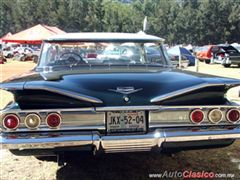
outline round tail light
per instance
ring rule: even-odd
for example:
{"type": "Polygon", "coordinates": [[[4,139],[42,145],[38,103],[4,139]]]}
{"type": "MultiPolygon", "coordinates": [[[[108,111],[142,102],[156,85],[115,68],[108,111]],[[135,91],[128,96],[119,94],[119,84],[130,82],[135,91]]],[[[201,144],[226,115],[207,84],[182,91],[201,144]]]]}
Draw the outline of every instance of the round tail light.
{"type": "Polygon", "coordinates": [[[53,113],[49,114],[46,118],[46,121],[47,125],[51,128],[58,128],[60,126],[61,122],[61,116],[59,114],[55,113],[53,113]]]}
{"type": "Polygon", "coordinates": [[[197,124],[201,123],[204,119],[204,115],[203,111],[199,109],[197,109],[193,110],[190,114],[190,119],[193,123],[197,124]]]}
{"type": "Polygon", "coordinates": [[[5,116],[3,120],[3,125],[6,129],[10,129],[12,130],[17,129],[18,125],[19,127],[20,121],[20,120],[18,116],[14,114],[9,114],[5,116]]]}
{"type": "Polygon", "coordinates": [[[214,109],[210,111],[208,115],[208,119],[213,123],[215,124],[220,122],[222,120],[223,116],[223,114],[221,110],[217,109],[214,109]]]}
{"type": "Polygon", "coordinates": [[[36,129],[40,126],[41,122],[41,118],[36,114],[28,114],[25,119],[24,122],[25,122],[25,126],[30,129],[36,129]]]}
{"type": "Polygon", "coordinates": [[[237,109],[231,109],[227,112],[227,113],[226,117],[227,115],[227,120],[231,122],[231,123],[235,123],[240,120],[240,111],[237,109]]]}

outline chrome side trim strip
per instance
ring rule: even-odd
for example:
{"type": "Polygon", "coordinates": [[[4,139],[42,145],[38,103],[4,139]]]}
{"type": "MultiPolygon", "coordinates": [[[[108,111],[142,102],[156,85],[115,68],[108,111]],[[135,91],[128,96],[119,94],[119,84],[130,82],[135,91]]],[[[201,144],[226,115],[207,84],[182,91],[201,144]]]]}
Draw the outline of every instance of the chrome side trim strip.
{"type": "Polygon", "coordinates": [[[233,84],[231,83],[223,83],[215,84],[204,83],[200,84],[186,88],[172,92],[159,96],[155,97],[149,101],[153,103],[154,103],[168,99],[184,94],[192,91],[208,87],[217,86],[221,86],[230,85],[235,86],[240,85],[240,83],[233,84]]]}
{"type": "Polygon", "coordinates": [[[159,110],[153,111],[149,111],[149,127],[151,128],[156,127],[177,126],[175,127],[184,126],[194,126],[199,127],[197,126],[214,125],[232,125],[232,123],[229,123],[227,119],[226,118],[226,114],[229,110],[230,109],[235,109],[240,110],[240,106],[225,106],[227,105],[222,106],[218,106],[214,105],[216,106],[178,106],[180,107],[172,106],[162,106],[159,110]],[[204,115],[203,121],[199,124],[195,124],[190,121],[190,113],[196,109],[200,109],[203,111],[204,115]],[[223,114],[222,120],[218,123],[217,124],[213,123],[209,120],[209,112],[214,109],[220,110],[223,114]]]}
{"type": "Polygon", "coordinates": [[[47,112],[45,113],[52,112],[95,112],[95,109],[93,107],[85,108],[72,108],[66,109],[68,108],[62,109],[64,108],[58,109],[60,108],[56,109],[32,109],[28,110],[26,109],[27,110],[23,109],[25,110],[19,109],[11,109],[11,107],[7,108],[2,110],[0,110],[0,114],[3,113],[38,113],[47,112]]]}
{"type": "MultiPolygon", "coordinates": [[[[32,132],[52,131],[72,130],[70,131],[79,130],[103,130],[107,127],[105,127],[106,112],[113,111],[147,111],[149,116],[148,121],[149,119],[148,126],[149,128],[154,129],[168,127],[193,127],[210,126],[233,125],[228,122],[225,117],[226,112],[230,109],[234,108],[240,110],[240,106],[235,104],[231,105],[214,105],[208,106],[204,105],[200,106],[128,106],[118,107],[120,106],[112,107],[82,108],[60,109],[41,109],[23,110],[16,108],[10,106],[0,112],[0,132],[10,132],[2,126],[2,120],[6,114],[14,113],[20,117],[20,127],[13,132],[32,132]],[[207,117],[209,110],[214,109],[220,109],[224,114],[223,120],[220,123],[216,124],[211,123],[207,118],[199,125],[193,124],[190,122],[189,115],[190,111],[196,109],[196,108],[201,109],[205,112],[205,117],[207,117]],[[49,113],[53,112],[58,113],[62,116],[63,121],[61,127],[58,129],[50,129],[46,126],[45,119],[49,113]],[[26,116],[31,113],[37,113],[41,118],[42,122],[38,129],[34,130],[29,130],[24,124],[24,120],[26,116]]],[[[239,122],[235,124],[236,126],[240,125],[239,122]]]]}
{"type": "Polygon", "coordinates": [[[24,89],[39,90],[43,90],[59,94],[63,95],[76,99],[92,103],[103,103],[103,101],[97,98],[82,94],[67,90],[54,87],[45,86],[37,85],[26,84],[24,87],[24,89]]]}
{"type": "Polygon", "coordinates": [[[93,108],[95,107],[83,108],[69,108],[62,109],[64,108],[58,109],[35,109],[27,110],[17,109],[13,109],[10,107],[5,108],[7,109],[0,110],[0,114],[7,113],[20,113],[18,112],[24,113],[22,112],[31,113],[51,112],[73,112],[71,111],[78,112],[93,112],[112,111],[132,110],[153,110],[151,111],[158,110],[168,110],[172,109],[177,110],[185,110],[197,108],[203,109],[201,108],[219,108],[217,109],[224,108],[239,108],[240,106],[237,104],[232,104],[234,105],[228,104],[230,105],[196,105],[186,106],[188,105],[180,106],[160,106],[156,105],[146,106],[113,106],[99,107],[93,108]]]}

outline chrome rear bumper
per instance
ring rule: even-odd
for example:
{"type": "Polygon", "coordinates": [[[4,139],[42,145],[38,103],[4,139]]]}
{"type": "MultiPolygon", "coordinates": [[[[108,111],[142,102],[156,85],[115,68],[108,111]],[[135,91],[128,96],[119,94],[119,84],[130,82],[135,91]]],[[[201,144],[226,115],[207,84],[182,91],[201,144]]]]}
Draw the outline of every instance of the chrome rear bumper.
{"type": "Polygon", "coordinates": [[[29,133],[13,134],[11,133],[1,134],[0,141],[2,148],[7,149],[18,149],[22,150],[29,149],[51,149],[65,147],[73,147],[90,146],[95,147],[95,151],[103,151],[107,153],[120,152],[143,151],[149,151],[153,148],[157,148],[161,149],[162,142],[185,142],[194,141],[213,140],[236,139],[240,138],[240,128],[236,128],[234,129],[227,129],[209,130],[205,129],[203,130],[193,131],[189,129],[164,129],[158,129],[153,132],[150,132],[146,134],[136,135],[120,135],[102,136],[97,132],[94,131],[90,132],[64,132],[58,133],[54,132],[35,134],[29,133]]]}

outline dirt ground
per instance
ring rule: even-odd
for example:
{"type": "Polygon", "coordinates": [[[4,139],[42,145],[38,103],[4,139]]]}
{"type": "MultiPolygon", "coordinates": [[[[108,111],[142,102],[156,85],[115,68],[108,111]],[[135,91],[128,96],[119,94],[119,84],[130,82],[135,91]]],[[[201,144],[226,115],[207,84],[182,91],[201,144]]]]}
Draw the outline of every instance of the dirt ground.
{"type": "MultiPolygon", "coordinates": [[[[229,147],[218,149],[213,149],[197,150],[181,152],[171,156],[149,153],[123,154],[111,154],[104,156],[96,157],[80,155],[73,155],[69,158],[66,166],[60,167],[53,161],[41,161],[33,157],[25,157],[15,156],[6,150],[0,150],[0,180],[37,180],[72,179],[70,180],[79,179],[149,179],[152,173],[162,174],[166,171],[174,173],[175,171],[182,172],[187,170],[196,172],[201,171],[225,174],[234,175],[234,179],[240,179],[240,159],[239,155],[240,147],[240,141],[238,141],[229,147]]],[[[36,64],[29,62],[9,62],[3,65],[0,65],[0,81],[3,81],[13,75],[24,72],[34,67],[36,64]]],[[[200,62],[200,72],[228,77],[240,78],[240,68],[224,68],[220,65],[206,65],[200,62]]],[[[0,109],[12,98],[8,93],[1,91],[0,94],[0,109]]],[[[229,97],[239,102],[238,92],[239,88],[235,88],[229,93],[229,97]]],[[[194,70],[194,68],[189,68],[190,70],[194,70]]]]}

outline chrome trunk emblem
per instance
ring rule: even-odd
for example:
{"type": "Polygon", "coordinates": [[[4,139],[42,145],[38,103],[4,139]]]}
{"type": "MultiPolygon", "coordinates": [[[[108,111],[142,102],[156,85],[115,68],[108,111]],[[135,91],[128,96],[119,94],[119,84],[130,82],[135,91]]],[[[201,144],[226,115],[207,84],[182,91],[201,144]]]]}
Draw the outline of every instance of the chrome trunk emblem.
{"type": "Polygon", "coordinates": [[[133,87],[118,87],[115,89],[109,89],[107,90],[119,93],[126,95],[130,94],[143,90],[143,88],[136,89],[133,87]]]}

